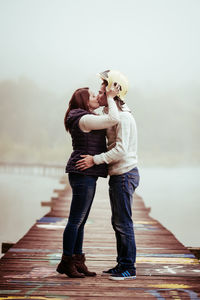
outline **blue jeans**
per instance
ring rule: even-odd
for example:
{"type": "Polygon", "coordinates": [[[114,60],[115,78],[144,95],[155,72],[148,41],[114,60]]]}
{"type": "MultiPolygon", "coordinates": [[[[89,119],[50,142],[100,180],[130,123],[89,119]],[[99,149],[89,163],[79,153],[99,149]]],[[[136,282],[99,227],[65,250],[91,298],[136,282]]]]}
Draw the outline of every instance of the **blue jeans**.
{"type": "Polygon", "coordinates": [[[134,264],[136,259],[136,248],[134,232],[132,217],[132,210],[133,194],[135,190],[139,183],[139,173],[137,168],[133,168],[132,170],[126,173],[119,175],[114,175],[110,176],[109,185],[109,190],[110,200],[112,215],[111,219],[113,228],[115,232],[116,237],[117,249],[117,261],[122,267],[129,268],[135,268],[134,264]]]}
{"type": "Polygon", "coordinates": [[[69,180],[72,190],[72,200],[70,210],[69,219],[63,234],[63,254],[69,256],[76,254],[82,254],[82,249],[84,233],[84,226],[87,220],[91,207],[95,193],[96,187],[97,176],[91,176],[73,173],[69,173],[69,180]]]}

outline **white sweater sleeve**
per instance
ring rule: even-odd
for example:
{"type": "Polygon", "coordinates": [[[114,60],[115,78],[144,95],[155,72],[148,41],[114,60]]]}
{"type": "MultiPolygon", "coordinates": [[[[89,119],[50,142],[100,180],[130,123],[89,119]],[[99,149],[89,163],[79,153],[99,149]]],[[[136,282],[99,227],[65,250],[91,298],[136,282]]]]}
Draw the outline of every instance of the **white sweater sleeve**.
{"type": "Polygon", "coordinates": [[[108,114],[102,115],[95,115],[87,114],[80,118],[79,122],[79,126],[81,130],[85,132],[89,132],[92,130],[98,130],[107,128],[113,126],[119,122],[119,114],[118,109],[115,102],[112,98],[108,98],[108,114]]]}
{"type": "Polygon", "coordinates": [[[128,143],[130,135],[130,119],[124,116],[120,119],[122,120],[117,124],[116,129],[116,142],[113,148],[107,152],[96,155],[93,156],[93,160],[96,165],[104,163],[109,164],[121,160],[123,156],[127,154],[128,148],[128,143]]]}

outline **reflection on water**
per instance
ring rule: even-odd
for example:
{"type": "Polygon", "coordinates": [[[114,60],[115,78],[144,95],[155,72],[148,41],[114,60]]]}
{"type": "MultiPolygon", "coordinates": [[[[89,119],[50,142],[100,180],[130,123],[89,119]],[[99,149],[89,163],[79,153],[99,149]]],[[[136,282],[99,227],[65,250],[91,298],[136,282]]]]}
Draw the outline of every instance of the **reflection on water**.
{"type": "Polygon", "coordinates": [[[144,199],[146,205],[151,207],[151,216],[159,221],[176,236],[177,239],[186,246],[200,247],[200,237],[199,232],[200,224],[200,220],[199,216],[200,212],[200,187],[199,183],[200,173],[200,168],[141,168],[140,171],[141,179],[140,186],[137,191],[144,199]]]}

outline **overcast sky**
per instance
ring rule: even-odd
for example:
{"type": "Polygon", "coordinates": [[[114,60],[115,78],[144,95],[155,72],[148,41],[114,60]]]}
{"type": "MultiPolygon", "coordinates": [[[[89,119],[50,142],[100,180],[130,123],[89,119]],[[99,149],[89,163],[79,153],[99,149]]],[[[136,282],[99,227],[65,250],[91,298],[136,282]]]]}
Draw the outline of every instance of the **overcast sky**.
{"type": "Polygon", "coordinates": [[[106,69],[118,69],[127,75],[131,86],[142,88],[148,86],[164,88],[171,86],[180,86],[184,84],[200,84],[200,61],[199,57],[200,49],[200,0],[194,0],[65,0],[0,0],[0,34],[1,38],[0,55],[0,80],[9,79],[16,79],[22,76],[32,79],[41,86],[61,94],[73,86],[78,86],[96,79],[95,74],[106,69]]]}

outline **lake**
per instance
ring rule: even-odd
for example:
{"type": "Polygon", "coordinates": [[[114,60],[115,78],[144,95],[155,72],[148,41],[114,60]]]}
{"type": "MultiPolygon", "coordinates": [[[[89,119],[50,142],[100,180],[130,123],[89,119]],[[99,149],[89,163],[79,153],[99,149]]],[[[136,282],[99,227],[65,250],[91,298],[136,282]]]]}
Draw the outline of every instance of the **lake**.
{"type": "Polygon", "coordinates": [[[51,197],[54,196],[53,190],[56,188],[63,188],[63,185],[59,184],[59,178],[51,178],[33,175],[13,175],[5,174],[7,175],[0,174],[0,246],[2,242],[11,242],[15,243],[26,233],[35,222],[39,218],[40,218],[49,211],[49,207],[41,207],[41,201],[50,201],[51,197]]]}
{"type": "MultiPolygon", "coordinates": [[[[151,207],[151,216],[156,219],[174,234],[180,242],[182,242],[185,246],[200,247],[200,236],[199,232],[200,224],[200,186],[199,182],[200,174],[200,168],[140,168],[140,177],[141,175],[140,185],[136,192],[143,197],[146,206],[151,207]]],[[[31,175],[6,175],[0,174],[0,191],[1,195],[0,208],[0,243],[5,242],[17,242],[29,229],[35,222],[39,218],[48,212],[49,208],[40,206],[41,201],[49,201],[53,195],[53,190],[57,188],[63,188],[63,185],[59,184],[59,178],[53,178],[31,175]]]]}
{"type": "Polygon", "coordinates": [[[200,236],[199,232],[200,224],[200,168],[140,168],[141,181],[137,193],[142,196],[147,206],[151,207],[151,216],[159,221],[176,236],[176,238],[186,246],[200,247],[200,236]]]}

